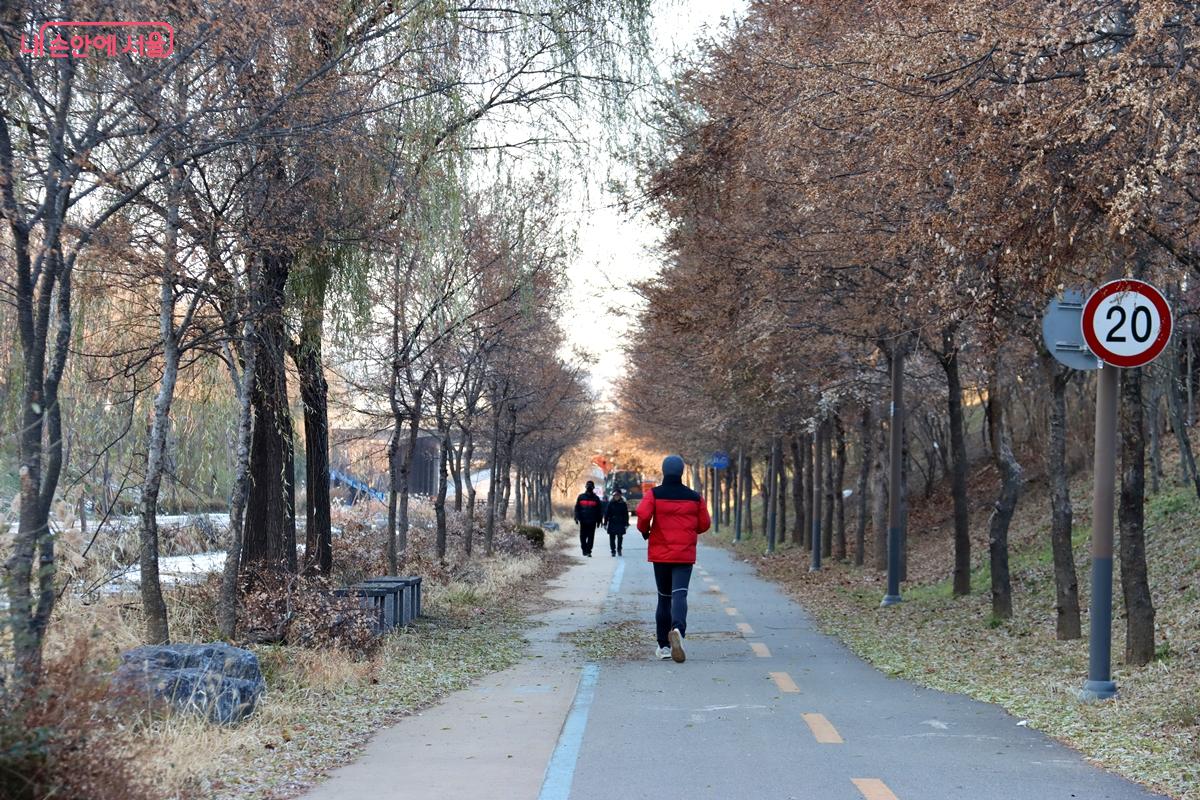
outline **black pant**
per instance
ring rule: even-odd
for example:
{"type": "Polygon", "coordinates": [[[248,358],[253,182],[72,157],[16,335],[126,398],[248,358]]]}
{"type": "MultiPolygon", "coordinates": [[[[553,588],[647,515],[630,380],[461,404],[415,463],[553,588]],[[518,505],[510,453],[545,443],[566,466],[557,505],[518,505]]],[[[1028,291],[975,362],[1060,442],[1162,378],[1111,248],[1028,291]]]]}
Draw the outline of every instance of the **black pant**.
{"type": "Polygon", "coordinates": [[[584,522],[580,521],[580,540],[583,554],[588,555],[591,553],[595,537],[596,523],[592,522],[584,522]]]}
{"type": "Polygon", "coordinates": [[[621,553],[622,547],[623,537],[625,533],[625,529],[609,529],[610,551],[617,553],[621,553]]]}
{"type": "Polygon", "coordinates": [[[668,633],[673,628],[678,628],[681,635],[686,636],[687,594],[693,565],[678,563],[654,563],[653,568],[658,594],[658,600],[655,618],[657,639],[660,647],[669,646],[668,633]]]}

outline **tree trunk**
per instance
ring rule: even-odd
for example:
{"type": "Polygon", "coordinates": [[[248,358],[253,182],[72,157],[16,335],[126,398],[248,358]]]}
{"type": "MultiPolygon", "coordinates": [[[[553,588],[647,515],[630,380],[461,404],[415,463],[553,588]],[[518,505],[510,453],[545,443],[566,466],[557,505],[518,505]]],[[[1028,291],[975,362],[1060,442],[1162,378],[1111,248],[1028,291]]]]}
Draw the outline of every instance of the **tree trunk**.
{"type": "Polygon", "coordinates": [[[285,291],[289,268],[289,257],[282,253],[270,252],[262,255],[258,307],[262,310],[255,329],[257,357],[251,392],[254,421],[250,460],[250,481],[243,535],[242,567],[254,571],[278,571],[297,572],[292,424],[287,393],[286,361],[287,339],[284,315],[285,291]]]}
{"type": "Polygon", "coordinates": [[[736,467],[725,467],[725,491],[721,493],[721,499],[722,503],[725,507],[725,525],[733,525],[733,504],[734,492],[737,492],[736,484],[738,471],[736,467]]]}
{"type": "Polygon", "coordinates": [[[1012,452],[1011,443],[1006,423],[1005,397],[1001,386],[999,356],[993,367],[988,395],[988,423],[993,457],[1001,479],[1001,489],[989,522],[989,551],[993,618],[1008,619],[1012,617],[1012,596],[1008,556],[1008,529],[1019,498],[1022,475],[1020,466],[1012,452]]]}
{"type": "Polygon", "coordinates": [[[745,459],[740,447],[736,455],[736,468],[737,480],[732,488],[732,492],[734,501],[733,508],[734,541],[740,541],[742,537],[742,527],[744,506],[743,499],[744,492],[743,488],[745,477],[745,459]]]}
{"type": "Polygon", "coordinates": [[[508,415],[509,419],[503,456],[502,475],[503,492],[500,497],[500,504],[499,515],[501,519],[507,519],[512,481],[511,477],[516,435],[516,409],[511,404],[508,408],[508,415]]]}
{"type": "Polygon", "coordinates": [[[464,536],[464,549],[468,558],[472,555],[474,528],[476,508],[476,491],[471,474],[471,467],[474,454],[473,430],[467,429],[463,435],[463,479],[466,490],[466,528],[464,536]]]}
{"type": "Polygon", "coordinates": [[[802,491],[804,495],[805,503],[803,511],[802,536],[799,541],[803,549],[811,549],[811,540],[814,518],[817,508],[814,504],[813,479],[813,459],[815,451],[815,434],[804,434],[801,444],[801,468],[804,475],[802,479],[802,491]]]}
{"type": "Polygon", "coordinates": [[[463,503],[462,462],[464,443],[460,440],[458,446],[453,448],[453,457],[449,462],[455,493],[454,507],[455,511],[462,511],[463,503]]]}
{"type": "Polygon", "coordinates": [[[811,479],[809,485],[811,491],[812,519],[813,529],[810,533],[809,540],[812,571],[821,567],[821,558],[824,554],[823,546],[822,525],[825,471],[823,461],[827,453],[826,433],[824,420],[819,420],[814,427],[812,452],[811,479]]]}
{"type": "Polygon", "coordinates": [[[434,506],[436,521],[436,549],[439,563],[446,564],[447,546],[446,500],[448,484],[448,465],[452,448],[450,433],[450,427],[448,421],[439,420],[439,431],[441,435],[441,444],[439,458],[439,472],[437,493],[435,499],[434,506]]]}
{"type": "Polygon", "coordinates": [[[1200,472],[1198,472],[1187,429],[1191,422],[1184,419],[1181,394],[1178,378],[1178,358],[1174,344],[1169,344],[1168,363],[1170,371],[1167,392],[1168,410],[1170,414],[1179,449],[1181,468],[1185,480],[1190,481],[1194,488],[1198,499],[1200,499],[1200,472]]]}
{"type": "Polygon", "coordinates": [[[778,501],[777,478],[779,467],[777,437],[773,435],[771,439],[769,454],[769,465],[763,487],[765,494],[765,505],[768,510],[764,526],[766,533],[768,554],[774,552],[777,536],[778,501]]]}
{"type": "Polygon", "coordinates": [[[743,492],[744,510],[743,515],[745,520],[747,537],[752,537],[754,532],[752,507],[753,489],[753,466],[752,457],[749,453],[745,455],[745,464],[743,476],[743,492]]]}
{"type": "Polygon", "coordinates": [[[950,433],[951,467],[951,483],[954,525],[954,556],[953,595],[958,596],[968,596],[971,590],[971,558],[970,517],[967,486],[968,474],[968,464],[959,355],[955,329],[947,328],[943,330],[943,347],[938,359],[946,375],[948,388],[947,409],[950,433]]]}
{"type": "Polygon", "coordinates": [[[871,483],[872,509],[872,521],[874,532],[873,564],[874,570],[883,571],[887,569],[888,512],[889,498],[887,482],[886,446],[888,441],[884,427],[884,420],[880,417],[872,433],[872,437],[880,437],[875,441],[871,483]]]}
{"type": "Polygon", "coordinates": [[[398,556],[406,551],[410,524],[409,513],[412,479],[412,470],[417,451],[423,402],[423,389],[418,389],[414,394],[411,413],[408,419],[408,436],[399,469],[399,481],[397,501],[395,547],[398,556]]]}
{"type": "Polygon", "coordinates": [[[389,466],[387,527],[385,545],[385,554],[389,575],[396,575],[398,571],[397,531],[399,522],[398,517],[398,487],[401,465],[400,452],[400,444],[402,433],[402,417],[394,417],[392,434],[389,438],[387,453],[389,466]]]}
{"type": "Polygon", "coordinates": [[[722,515],[722,488],[723,472],[713,467],[712,489],[713,495],[713,511],[712,518],[714,531],[719,532],[723,522],[722,515]]]}
{"type": "Polygon", "coordinates": [[[489,491],[487,497],[487,513],[485,533],[485,554],[489,556],[493,555],[493,546],[499,485],[499,454],[500,418],[502,410],[502,404],[495,386],[493,387],[492,430],[491,442],[489,491]]]}
{"type": "Polygon", "coordinates": [[[823,473],[820,478],[819,484],[822,488],[823,503],[822,535],[821,548],[823,557],[827,558],[832,556],[833,549],[834,493],[834,474],[833,455],[830,448],[831,440],[831,434],[834,424],[833,418],[829,418],[824,423],[824,431],[821,442],[822,451],[821,460],[823,467],[823,473]]]}
{"type": "Polygon", "coordinates": [[[235,476],[230,504],[229,542],[227,546],[217,613],[219,631],[224,640],[232,640],[236,632],[238,613],[239,583],[243,537],[244,512],[249,491],[250,459],[253,436],[252,380],[256,370],[257,350],[252,315],[244,327],[241,350],[243,363],[240,379],[232,350],[227,352],[231,377],[238,395],[239,407],[235,476]]]}
{"type": "Polygon", "coordinates": [[[1163,474],[1163,452],[1160,446],[1160,422],[1159,409],[1163,403],[1163,393],[1160,387],[1163,383],[1162,374],[1157,367],[1147,367],[1147,373],[1150,377],[1150,397],[1146,402],[1146,427],[1150,433],[1150,494],[1158,494],[1159,490],[1158,480],[1163,474]]]}
{"type": "Polygon", "coordinates": [[[291,351],[298,372],[304,418],[306,467],[306,490],[305,573],[328,575],[332,568],[332,548],[329,460],[328,390],[323,367],[322,340],[324,293],[322,289],[319,297],[311,301],[312,305],[305,308],[299,343],[291,351]]]}
{"type": "Polygon", "coordinates": [[[154,413],[148,445],[145,479],[142,486],[139,566],[140,570],[140,590],[145,621],[145,639],[148,644],[169,643],[167,610],[160,583],[158,566],[159,542],[157,523],[158,499],[162,476],[169,418],[178,371],[180,354],[174,331],[174,287],[170,278],[165,274],[163,278],[160,318],[164,347],[162,376],[154,404],[154,413]]]}
{"type": "Polygon", "coordinates": [[[910,506],[910,491],[909,487],[911,472],[911,416],[906,410],[903,420],[901,443],[902,449],[900,484],[900,503],[902,523],[900,529],[900,581],[907,581],[907,562],[908,550],[907,541],[908,527],[907,523],[910,506]]]}
{"type": "Polygon", "coordinates": [[[1142,368],[1122,369],[1121,383],[1120,441],[1122,474],[1119,508],[1121,583],[1126,611],[1126,638],[1125,661],[1132,665],[1144,665],[1153,660],[1155,653],[1154,623],[1155,611],[1148,583],[1144,525],[1144,427],[1142,397],[1142,368]]]}
{"type": "Polygon", "coordinates": [[[1056,584],[1056,635],[1059,640],[1073,640],[1081,637],[1080,608],[1072,539],[1073,515],[1070,494],[1069,470],[1066,461],[1067,420],[1066,401],[1066,389],[1072,373],[1058,364],[1050,353],[1043,350],[1040,355],[1044,370],[1051,389],[1048,445],[1046,449],[1046,463],[1051,492],[1051,542],[1056,584]]]}
{"type": "Polygon", "coordinates": [[[856,490],[857,494],[857,513],[855,539],[855,553],[854,562],[856,566],[863,566],[865,562],[865,538],[868,509],[868,486],[871,462],[874,456],[872,427],[873,423],[870,403],[864,403],[861,415],[860,444],[859,453],[860,457],[859,474],[856,490]]]}
{"type": "Polygon", "coordinates": [[[776,436],[775,445],[775,459],[778,465],[776,485],[774,489],[778,496],[776,505],[778,511],[776,543],[781,545],[787,541],[787,490],[788,482],[786,461],[783,449],[782,436],[776,436]]]}
{"type": "Polygon", "coordinates": [[[139,566],[140,574],[140,590],[145,620],[145,639],[148,644],[160,644],[170,642],[167,611],[159,576],[159,534],[157,524],[158,500],[164,468],[171,410],[180,362],[180,334],[176,329],[175,280],[181,175],[172,173],[165,229],[163,269],[160,278],[159,326],[163,352],[163,371],[155,401],[147,452],[146,470],[142,488],[139,566]]]}
{"type": "Polygon", "coordinates": [[[527,489],[528,475],[524,467],[518,465],[517,472],[517,482],[516,486],[517,490],[516,500],[517,504],[515,518],[518,524],[524,524],[527,518],[528,493],[527,489]]]}
{"type": "MultiPolygon", "coordinates": [[[[17,530],[4,571],[4,589],[9,600],[8,619],[14,657],[14,676],[18,686],[35,685],[41,676],[44,635],[54,603],[54,537],[49,528],[50,509],[62,468],[61,413],[58,390],[71,339],[71,278],[56,237],[54,242],[40,242],[38,246],[47,248],[46,260],[35,290],[29,253],[31,247],[27,230],[10,223],[17,267],[17,310],[23,360],[22,416],[19,443],[20,504],[17,530]],[[56,325],[49,365],[46,360],[52,315],[56,325]]],[[[7,129],[0,114],[0,145],[7,144],[7,129]]]]}
{"type": "Polygon", "coordinates": [[[803,465],[803,456],[800,441],[800,436],[794,434],[790,439],[790,446],[793,466],[792,479],[792,493],[794,517],[792,540],[797,546],[803,546],[805,539],[803,531],[806,516],[805,509],[803,465]]]}
{"type": "Polygon", "coordinates": [[[1187,427],[1194,425],[1195,416],[1194,411],[1195,407],[1194,402],[1194,384],[1193,355],[1194,351],[1193,342],[1193,331],[1189,328],[1186,337],[1186,367],[1187,427]]]}
{"type": "Polygon", "coordinates": [[[771,445],[769,442],[765,455],[763,480],[760,485],[760,493],[762,498],[761,519],[761,525],[765,538],[771,535],[774,529],[773,522],[768,528],[770,505],[770,489],[773,479],[773,462],[771,445]]]}
{"type": "Polygon", "coordinates": [[[834,549],[834,558],[845,561],[847,554],[847,546],[845,526],[845,510],[843,490],[845,478],[847,450],[846,445],[845,429],[840,415],[834,416],[836,451],[836,460],[833,472],[833,485],[836,510],[834,549]]]}

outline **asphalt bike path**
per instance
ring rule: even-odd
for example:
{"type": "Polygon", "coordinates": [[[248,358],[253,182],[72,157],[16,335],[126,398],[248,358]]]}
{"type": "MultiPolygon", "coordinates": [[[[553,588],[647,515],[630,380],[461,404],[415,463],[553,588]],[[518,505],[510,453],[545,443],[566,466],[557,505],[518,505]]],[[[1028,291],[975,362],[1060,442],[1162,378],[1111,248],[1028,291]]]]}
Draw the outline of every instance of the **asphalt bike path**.
{"type": "Polygon", "coordinates": [[[572,567],[547,585],[546,595],[554,607],[532,618],[536,625],[524,635],[530,643],[529,657],[512,668],[487,676],[468,688],[451,694],[442,703],[406,718],[375,735],[358,760],[333,772],[305,796],[306,800],[427,800],[537,798],[579,685],[582,661],[575,646],[562,638],[564,634],[598,625],[611,596],[616,568],[605,550],[604,559],[579,557],[572,567]]]}
{"type": "Polygon", "coordinates": [[[359,798],[545,800],[680,800],[696,798],[762,798],[766,800],[1022,800],[1147,800],[1158,796],[1091,765],[1077,753],[1026,727],[998,707],[888,678],[815,629],[802,608],[723,549],[702,546],[691,584],[686,663],[655,660],[653,635],[649,632],[642,658],[586,663],[562,634],[635,619],[652,631],[656,592],[643,541],[636,533],[625,536],[625,558],[612,558],[598,540],[594,558],[582,558],[546,588],[555,608],[534,618],[528,659],[378,733],[357,762],[337,770],[305,797],[311,800],[355,800],[359,798]]]}
{"type": "MultiPolygon", "coordinates": [[[[568,795],[542,795],[542,800],[611,800],[615,798],[794,798],[798,800],[1068,800],[1145,800],[1159,796],[1088,764],[1080,754],[1025,726],[1001,708],[884,676],[837,641],[818,632],[800,606],[723,549],[702,546],[691,584],[685,664],[651,660],[654,642],[647,642],[645,660],[600,663],[568,795]]],[[[656,590],[640,536],[624,548],[629,562],[610,615],[651,619],[656,590]]]]}

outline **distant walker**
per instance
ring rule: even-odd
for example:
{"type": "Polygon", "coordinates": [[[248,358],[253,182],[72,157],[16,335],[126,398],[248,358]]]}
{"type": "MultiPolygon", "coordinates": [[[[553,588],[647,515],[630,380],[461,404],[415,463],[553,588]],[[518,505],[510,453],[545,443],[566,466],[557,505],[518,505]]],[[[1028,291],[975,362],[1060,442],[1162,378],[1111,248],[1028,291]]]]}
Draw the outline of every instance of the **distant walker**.
{"type": "Polygon", "coordinates": [[[593,481],[587,480],[585,487],[585,491],[578,496],[574,510],[574,518],[579,526],[582,555],[591,558],[596,528],[603,520],[604,512],[602,500],[594,491],[595,486],[593,481]]]}

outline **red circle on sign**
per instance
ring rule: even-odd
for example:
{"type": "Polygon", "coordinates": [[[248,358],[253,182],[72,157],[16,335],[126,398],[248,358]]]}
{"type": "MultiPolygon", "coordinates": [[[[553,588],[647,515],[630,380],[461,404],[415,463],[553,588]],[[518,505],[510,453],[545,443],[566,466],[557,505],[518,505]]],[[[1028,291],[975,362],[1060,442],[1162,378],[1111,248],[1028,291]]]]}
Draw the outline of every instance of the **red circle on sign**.
{"type": "Polygon", "coordinates": [[[1082,334],[1091,352],[1106,363],[1116,367],[1131,368],[1142,366],[1151,362],[1162,352],[1169,340],[1174,325],[1170,308],[1165,298],[1159,290],[1146,282],[1134,279],[1118,279],[1102,285],[1085,302],[1081,320],[1082,334]],[[1158,334],[1140,353],[1124,355],[1113,352],[1103,345],[1094,330],[1094,317],[1103,301],[1115,294],[1133,292],[1143,297],[1155,307],[1160,321],[1158,334]]]}

